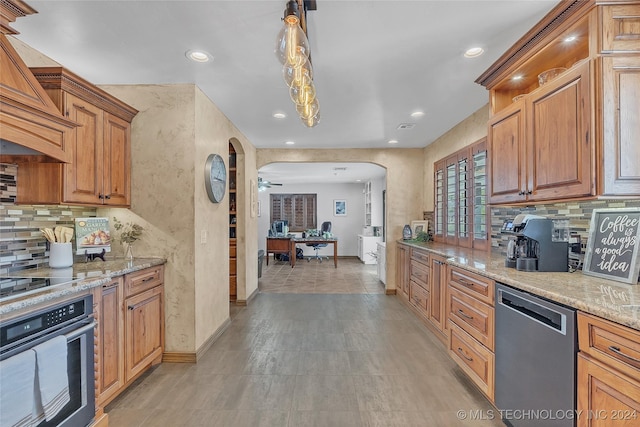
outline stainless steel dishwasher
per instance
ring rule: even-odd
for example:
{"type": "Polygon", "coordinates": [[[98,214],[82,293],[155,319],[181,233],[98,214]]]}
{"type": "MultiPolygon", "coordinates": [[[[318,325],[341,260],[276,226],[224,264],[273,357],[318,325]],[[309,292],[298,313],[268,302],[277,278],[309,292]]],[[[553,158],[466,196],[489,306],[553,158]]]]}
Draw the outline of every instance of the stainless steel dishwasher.
{"type": "Polygon", "coordinates": [[[575,310],[509,287],[501,284],[496,284],[495,334],[495,403],[505,424],[516,427],[535,426],[574,426],[576,415],[576,397],[575,392],[577,339],[576,332],[576,314],[575,310]]]}

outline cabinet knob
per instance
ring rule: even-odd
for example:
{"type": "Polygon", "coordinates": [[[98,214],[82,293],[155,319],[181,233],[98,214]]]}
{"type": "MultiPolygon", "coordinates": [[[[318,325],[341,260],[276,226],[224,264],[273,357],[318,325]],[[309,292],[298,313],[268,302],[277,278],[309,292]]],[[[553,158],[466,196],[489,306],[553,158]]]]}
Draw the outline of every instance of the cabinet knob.
{"type": "Polygon", "coordinates": [[[103,198],[104,200],[104,195],[101,193],[99,193],[98,198],[102,200],[103,198]]]}
{"type": "Polygon", "coordinates": [[[128,310],[134,310],[135,308],[136,307],[130,305],[126,308],[128,308],[128,310]]]}
{"type": "Polygon", "coordinates": [[[111,199],[111,195],[109,194],[110,195],[105,195],[104,198],[107,199],[111,199]]]}
{"type": "Polygon", "coordinates": [[[525,195],[525,192],[523,191],[520,191],[519,190],[518,195],[522,196],[525,195]]]}
{"type": "Polygon", "coordinates": [[[527,195],[531,195],[532,193],[531,189],[530,191],[529,189],[526,193],[527,195]]]}

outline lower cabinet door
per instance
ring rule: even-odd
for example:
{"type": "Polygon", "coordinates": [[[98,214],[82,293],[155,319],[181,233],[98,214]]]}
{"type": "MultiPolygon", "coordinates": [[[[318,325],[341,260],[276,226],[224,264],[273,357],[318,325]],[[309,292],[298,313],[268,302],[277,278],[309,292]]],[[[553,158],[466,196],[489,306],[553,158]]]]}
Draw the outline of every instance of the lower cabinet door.
{"type": "Polygon", "coordinates": [[[640,382],[627,376],[604,364],[579,352],[578,357],[577,393],[578,403],[577,411],[578,418],[577,427],[603,427],[607,426],[624,427],[640,426],[640,382]]]}
{"type": "Polygon", "coordinates": [[[158,286],[125,300],[126,319],[125,324],[126,346],[125,372],[127,382],[163,355],[164,337],[163,286],[158,286]]]}
{"type": "Polygon", "coordinates": [[[123,331],[124,327],[121,302],[123,293],[122,278],[116,278],[111,282],[98,289],[93,293],[97,303],[96,315],[98,340],[96,340],[99,370],[96,376],[96,394],[98,405],[107,404],[125,384],[123,356],[124,358],[123,331]]]}

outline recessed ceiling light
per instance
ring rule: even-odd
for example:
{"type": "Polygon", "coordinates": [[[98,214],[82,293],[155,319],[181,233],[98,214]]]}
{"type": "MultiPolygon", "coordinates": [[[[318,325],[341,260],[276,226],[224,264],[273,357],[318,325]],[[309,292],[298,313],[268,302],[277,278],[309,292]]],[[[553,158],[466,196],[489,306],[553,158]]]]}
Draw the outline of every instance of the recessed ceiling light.
{"type": "Polygon", "coordinates": [[[283,119],[287,117],[287,115],[285,113],[281,112],[275,112],[274,114],[273,112],[273,117],[277,119],[283,119]]]}
{"type": "Polygon", "coordinates": [[[390,140],[387,142],[390,144],[397,144],[398,142],[398,140],[392,140],[394,139],[390,140]]]}
{"type": "Polygon", "coordinates": [[[483,54],[484,53],[484,49],[480,47],[472,47],[467,50],[463,55],[467,58],[474,58],[479,56],[483,54]]]}
{"type": "Polygon", "coordinates": [[[410,114],[412,118],[419,118],[424,116],[426,114],[422,111],[415,111],[410,114]]]}
{"type": "Polygon", "coordinates": [[[512,77],[512,80],[517,81],[523,79],[523,76],[521,75],[516,75],[512,77]]]}
{"type": "Polygon", "coordinates": [[[577,37],[574,35],[570,36],[569,36],[564,39],[564,42],[570,42],[575,41],[577,37]]]}
{"type": "Polygon", "coordinates": [[[356,179],[356,182],[362,182],[362,180],[360,179],[356,179]]]}
{"type": "Polygon", "coordinates": [[[296,143],[293,141],[286,141],[285,144],[288,145],[293,145],[296,143]]]}
{"type": "Polygon", "coordinates": [[[191,60],[195,62],[204,63],[213,60],[213,56],[206,52],[201,50],[190,50],[185,53],[186,57],[191,60]]]}

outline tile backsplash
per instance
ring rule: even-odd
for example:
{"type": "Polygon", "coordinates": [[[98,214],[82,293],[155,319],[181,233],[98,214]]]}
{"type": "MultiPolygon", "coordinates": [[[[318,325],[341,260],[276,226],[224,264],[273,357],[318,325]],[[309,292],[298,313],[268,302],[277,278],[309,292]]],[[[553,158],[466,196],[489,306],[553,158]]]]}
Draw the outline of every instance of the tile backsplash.
{"type": "Polygon", "coordinates": [[[75,217],[96,217],[96,208],[77,206],[27,205],[15,205],[17,167],[14,165],[0,164],[0,196],[2,200],[0,207],[0,275],[29,268],[46,267],[48,263],[48,253],[46,241],[39,230],[46,227],[53,228],[58,225],[73,227],[75,217]]]}
{"type": "Polygon", "coordinates": [[[640,207],[640,200],[595,200],[591,201],[570,202],[553,204],[519,207],[500,207],[492,206],[491,211],[491,232],[492,250],[504,255],[506,254],[506,248],[508,240],[508,235],[501,234],[501,228],[505,220],[509,219],[513,219],[519,214],[533,214],[553,219],[569,219],[569,224],[570,232],[579,234],[581,238],[583,248],[586,246],[592,213],[594,209],[640,207]]]}

